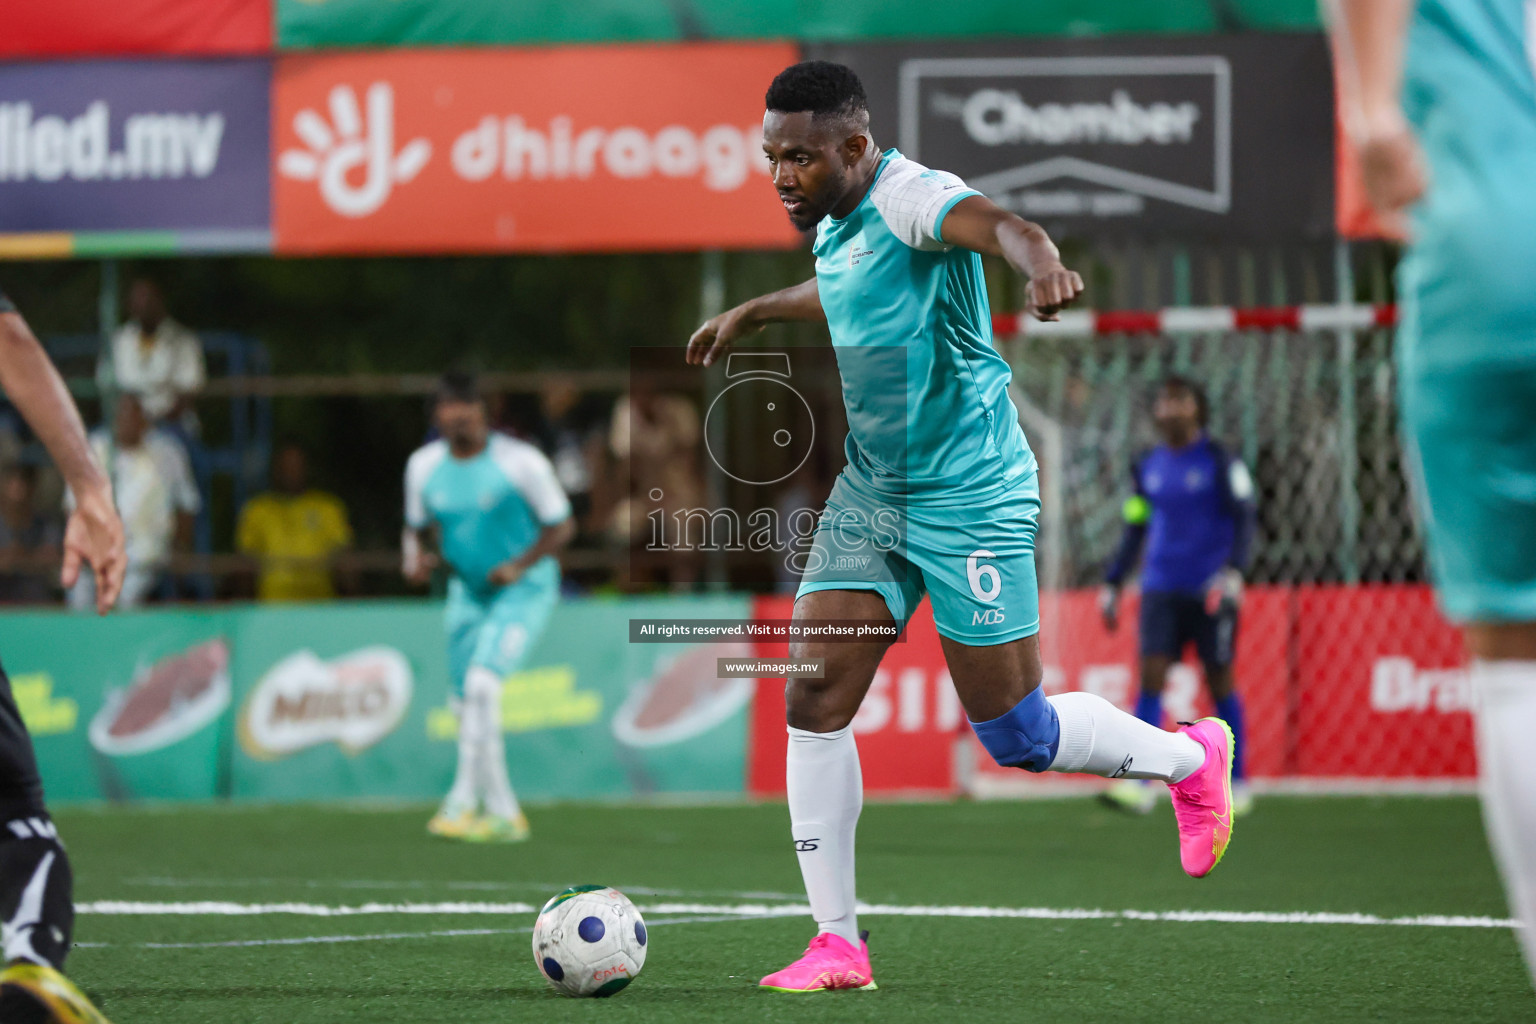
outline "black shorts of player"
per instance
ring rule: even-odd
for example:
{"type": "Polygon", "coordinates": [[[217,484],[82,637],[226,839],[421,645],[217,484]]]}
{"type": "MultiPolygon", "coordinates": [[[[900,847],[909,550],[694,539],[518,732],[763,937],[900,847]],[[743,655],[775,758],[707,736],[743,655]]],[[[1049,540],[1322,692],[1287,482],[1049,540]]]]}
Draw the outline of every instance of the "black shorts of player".
{"type": "Polygon", "coordinates": [[[1206,611],[1205,596],[1166,592],[1142,592],[1140,608],[1139,645],[1142,656],[1162,655],[1174,660],[1180,660],[1187,645],[1193,644],[1201,663],[1217,667],[1229,667],[1234,660],[1238,623],[1238,609],[1225,603],[1215,615],[1206,611]]]}
{"type": "Polygon", "coordinates": [[[43,791],[33,746],[16,704],[9,679],[0,667],[0,822],[20,817],[46,814],[43,791]]]}

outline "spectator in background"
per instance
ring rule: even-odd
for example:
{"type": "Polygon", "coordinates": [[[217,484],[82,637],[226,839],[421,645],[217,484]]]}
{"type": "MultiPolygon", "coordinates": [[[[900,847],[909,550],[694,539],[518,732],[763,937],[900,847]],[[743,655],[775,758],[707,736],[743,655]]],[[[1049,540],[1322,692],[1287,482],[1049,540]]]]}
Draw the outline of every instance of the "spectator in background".
{"type": "Polygon", "coordinates": [[[143,409],[151,422],[179,429],[186,439],[196,437],[199,429],[191,401],[205,385],[206,373],[202,343],[195,333],[168,316],[160,285],[148,278],[137,279],[130,286],[127,302],[128,321],[118,330],[111,343],[110,372],[114,388],[139,394],[143,409]]]}
{"type": "Polygon", "coordinates": [[[239,550],[260,560],[256,595],[261,601],[311,601],[332,599],[337,595],[335,557],[352,545],[353,537],[345,504],[335,495],[309,487],[306,450],[293,440],[279,446],[272,465],[272,489],[249,500],[240,513],[236,540],[239,550]]]}
{"type": "MultiPolygon", "coordinates": [[[[202,504],[184,446],[168,431],[152,426],[139,395],[125,392],[118,397],[112,431],[99,427],[89,438],[95,457],[108,473],[125,530],[128,564],[118,608],[130,608],[143,604],[158,588],[173,554],[190,551],[194,519],[202,504]]],[[[80,612],[95,609],[95,581],[89,572],[84,572],[69,593],[69,605],[80,612]]],[[[65,500],[72,507],[71,494],[65,500]]]]}
{"type": "Polygon", "coordinates": [[[560,484],[570,498],[579,529],[583,533],[592,532],[593,494],[596,476],[604,467],[608,439],[604,408],[594,408],[594,399],[606,406],[600,396],[586,396],[571,380],[557,379],[546,384],[540,394],[543,428],[540,445],[551,461],[560,484]]]}
{"type": "Polygon", "coordinates": [[[610,446],[629,485],[628,494],[615,505],[610,530],[630,546],[632,582],[650,582],[656,570],[675,588],[690,586],[699,576],[699,552],[689,549],[683,538],[664,537],[668,551],[650,551],[657,512],[665,530],[672,532],[689,510],[703,507],[704,487],[699,460],[702,432],[699,414],[693,402],[681,394],[661,392],[647,374],[636,374],[630,392],[620,397],[615,405],[610,430],[610,446]]]}
{"type": "Polygon", "coordinates": [[[51,577],[56,573],[61,554],[62,531],[58,523],[50,521],[39,513],[35,500],[37,467],[8,462],[0,471],[0,604],[46,603],[55,599],[51,577]]]}

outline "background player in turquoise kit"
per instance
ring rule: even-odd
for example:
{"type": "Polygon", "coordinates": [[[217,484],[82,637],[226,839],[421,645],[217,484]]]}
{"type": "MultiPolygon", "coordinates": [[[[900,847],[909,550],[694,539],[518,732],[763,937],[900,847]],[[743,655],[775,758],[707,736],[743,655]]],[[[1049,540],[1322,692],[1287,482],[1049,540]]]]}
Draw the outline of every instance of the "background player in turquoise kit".
{"type": "MultiPolygon", "coordinates": [[[[930,597],[950,675],[979,740],[1000,764],[1024,769],[1161,779],[1173,786],[1184,870],[1198,877],[1215,868],[1230,835],[1230,733],[1214,719],[1174,734],[1149,726],[1090,693],[1043,696],[1034,554],[1039,499],[1035,464],[1009,395],[1010,369],[994,349],[980,254],[999,256],[1027,278],[1031,312],[1049,320],[1084,287],[1041,228],[1002,210],[955,177],[874,146],[864,89],[850,68],[814,60],[785,69],[767,90],[763,142],[774,184],[794,226],[816,230],[814,279],[747,302],[703,324],[688,342],[687,361],[706,365],[768,323],[789,320],[826,322],[838,361],[848,419],[847,466],[832,488],[795,604],[794,618],[906,622],[925,593],[930,597]]],[[[790,678],[786,693],[789,733],[786,784],[793,838],[818,933],[801,959],[761,980],[762,988],[798,992],[875,987],[855,912],[854,839],[863,793],[851,724],[889,642],[792,643],[791,657],[824,659],[824,678],[790,678]]]]}
{"type": "Polygon", "coordinates": [[[458,761],[454,784],[428,829],[436,834],[474,840],[518,841],[527,837],[529,829],[510,785],[501,722],[501,683],[520,664],[544,627],[559,595],[560,572],[554,555],[575,536],[569,502],[545,456],[530,444],[489,430],[485,404],[473,376],[448,373],[441,383],[434,416],[442,437],[415,451],[406,467],[405,573],[415,582],[425,583],[439,563],[451,570],[446,616],[450,653],[450,679],[459,700],[458,761]]]}
{"type": "Polygon", "coordinates": [[[1411,205],[1411,245],[1397,276],[1403,313],[1396,354],[1405,434],[1416,468],[1434,582],[1446,613],[1463,625],[1471,654],[1484,819],[1513,910],[1526,926],[1518,931],[1528,966],[1536,978],[1536,777],[1529,768],[1528,738],[1536,732],[1536,3],[1516,0],[1335,0],[1333,19],[1349,133],[1358,149],[1368,193],[1379,212],[1396,219],[1411,205]]]}

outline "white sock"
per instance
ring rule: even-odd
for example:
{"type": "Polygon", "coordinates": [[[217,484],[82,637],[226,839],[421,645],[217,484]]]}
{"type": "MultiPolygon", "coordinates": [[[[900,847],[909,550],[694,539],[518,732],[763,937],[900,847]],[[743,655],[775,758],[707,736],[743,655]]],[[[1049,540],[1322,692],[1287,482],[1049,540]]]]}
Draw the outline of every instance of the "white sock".
{"type": "Polygon", "coordinates": [[[1516,931],[1528,968],[1536,982],[1536,878],[1536,777],[1530,772],[1526,745],[1536,733],[1536,662],[1507,660],[1493,661],[1474,660],[1471,672],[1478,708],[1476,716],[1481,798],[1485,826],[1513,915],[1526,926],[1516,931]]]}
{"type": "Polygon", "coordinates": [[[820,932],[833,932],[858,948],[859,938],[855,904],[855,832],[862,805],[862,779],[856,743],[849,726],[832,733],[813,733],[789,727],[786,782],[793,837],[810,906],[820,932]]]}
{"type": "Polygon", "coordinates": [[[458,720],[457,766],[453,783],[438,812],[446,817],[457,817],[475,809],[478,765],[480,722],[479,703],[455,698],[455,710],[458,720]]]}
{"type": "Polygon", "coordinates": [[[1184,733],[1170,732],[1148,724],[1098,696],[1083,692],[1071,692],[1047,698],[1056,711],[1061,731],[1057,754],[1048,769],[1055,772],[1084,773],[1113,778],[1158,779],[1172,784],[1183,780],[1204,764],[1205,749],[1184,733]]]}
{"type": "Polygon", "coordinates": [[[486,813],[495,817],[513,818],[522,813],[509,781],[501,716],[501,681],[493,672],[480,666],[469,669],[466,679],[466,702],[477,703],[481,722],[478,761],[480,788],[486,813]]]}

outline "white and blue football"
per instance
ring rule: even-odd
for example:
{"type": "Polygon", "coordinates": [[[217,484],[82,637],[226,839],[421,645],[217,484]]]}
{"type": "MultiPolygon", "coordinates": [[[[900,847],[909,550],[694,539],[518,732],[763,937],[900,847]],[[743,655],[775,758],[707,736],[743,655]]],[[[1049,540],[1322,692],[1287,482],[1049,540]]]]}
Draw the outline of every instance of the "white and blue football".
{"type": "Polygon", "coordinates": [[[535,963],[543,976],[557,991],[570,996],[608,997],[624,990],[639,974],[645,962],[649,939],[643,918],[631,901],[615,888],[593,885],[570,887],[550,899],[540,911],[533,929],[532,946],[535,963]]]}

